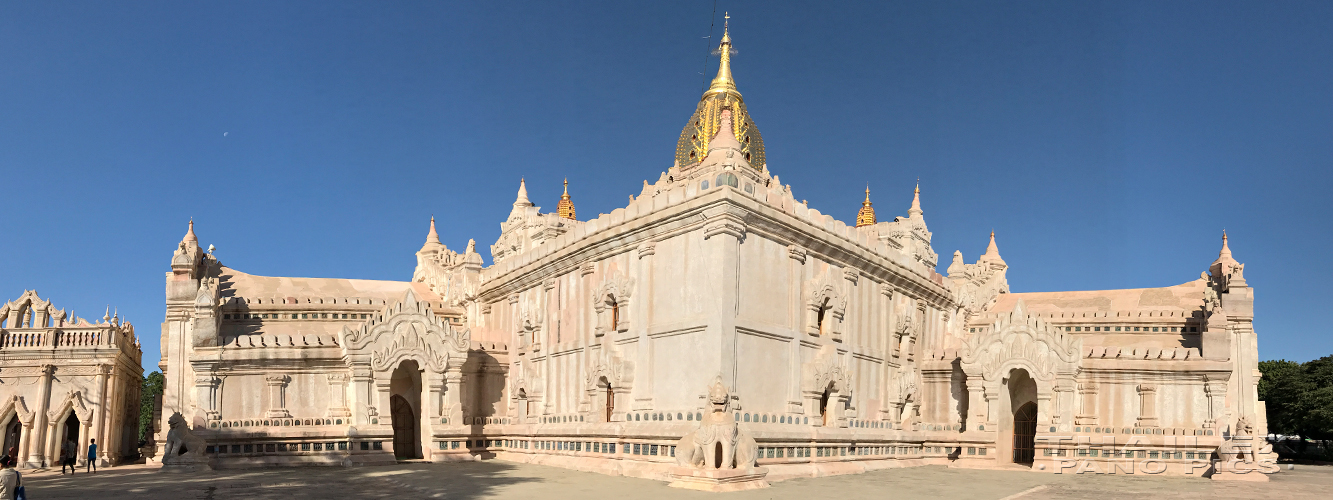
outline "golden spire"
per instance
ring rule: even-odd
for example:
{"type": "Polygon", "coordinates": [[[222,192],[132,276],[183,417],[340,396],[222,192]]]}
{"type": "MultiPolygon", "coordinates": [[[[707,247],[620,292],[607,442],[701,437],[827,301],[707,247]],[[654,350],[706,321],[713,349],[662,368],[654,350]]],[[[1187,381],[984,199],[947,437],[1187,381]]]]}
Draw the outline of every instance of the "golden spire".
{"type": "Polygon", "coordinates": [[[856,219],[856,227],[870,226],[875,224],[876,222],[875,214],[869,196],[868,184],[865,191],[865,199],[856,219]]]}
{"type": "Polygon", "coordinates": [[[557,206],[557,213],[559,217],[567,219],[576,220],[576,212],[575,207],[568,193],[568,183],[567,178],[564,181],[564,191],[557,206]]]}
{"type": "Polygon", "coordinates": [[[718,73],[712,82],[709,89],[705,94],[705,96],[718,93],[733,93],[738,97],[740,95],[731,74],[730,65],[730,58],[732,47],[728,27],[729,14],[724,14],[724,33],[719,46],[719,52],[720,60],[718,73]]]}
{"type": "Polygon", "coordinates": [[[717,136],[721,123],[722,111],[728,109],[732,112],[731,134],[741,145],[740,152],[753,168],[763,171],[766,166],[765,150],[760,133],[750,117],[733,78],[730,66],[730,58],[734,51],[729,34],[729,27],[724,22],[724,34],[718,47],[719,69],[709,88],[703,93],[696,110],[682,131],[678,140],[675,161],[678,166],[687,167],[701,161],[708,153],[711,140],[717,136]]]}

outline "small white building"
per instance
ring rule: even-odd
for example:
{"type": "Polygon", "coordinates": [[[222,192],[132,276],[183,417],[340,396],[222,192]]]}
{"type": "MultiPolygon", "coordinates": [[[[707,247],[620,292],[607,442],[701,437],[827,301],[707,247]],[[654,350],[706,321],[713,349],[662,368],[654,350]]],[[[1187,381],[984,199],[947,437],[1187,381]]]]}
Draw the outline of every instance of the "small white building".
{"type": "Polygon", "coordinates": [[[3,455],[15,448],[22,467],[33,468],[57,465],[63,442],[72,441],[77,445],[78,464],[85,464],[90,439],[97,439],[99,465],[113,465],[138,455],[138,433],[142,380],[141,351],[133,326],[110,315],[95,323],[72,317],[31,291],[25,291],[19,298],[0,306],[0,388],[0,427],[3,431],[3,455]]]}

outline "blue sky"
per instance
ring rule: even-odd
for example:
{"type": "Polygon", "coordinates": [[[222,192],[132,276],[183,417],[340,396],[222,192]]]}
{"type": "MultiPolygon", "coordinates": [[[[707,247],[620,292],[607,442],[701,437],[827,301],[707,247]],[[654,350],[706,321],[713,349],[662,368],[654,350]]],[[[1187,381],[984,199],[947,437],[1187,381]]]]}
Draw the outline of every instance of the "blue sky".
{"type": "MultiPolygon", "coordinates": [[[[0,248],[0,296],[9,301],[28,288],[87,318],[100,318],[108,303],[135,324],[145,347],[144,366],[155,370],[170,254],[193,216],[202,245],[214,244],[223,263],[253,274],[407,280],[432,214],[439,218],[441,239],[457,250],[473,237],[485,256],[524,176],[534,202],[553,211],[565,176],[582,218],[612,211],[672,164],[675,140],[717,64],[708,54],[713,2],[1,2],[0,7],[0,204],[8,222],[0,248]]],[[[1333,297],[1319,264],[1333,243],[1329,190],[1333,181],[1333,2],[937,2],[797,3],[720,1],[713,36],[719,37],[723,11],[731,11],[735,77],[767,146],[770,169],[813,207],[852,222],[867,182],[880,218],[905,214],[916,178],[943,271],[955,249],[974,262],[994,228],[1014,292],[1169,286],[1194,279],[1216,258],[1224,228],[1255,292],[1261,358],[1307,360],[1333,353],[1333,339],[1321,322],[1333,297]]]]}

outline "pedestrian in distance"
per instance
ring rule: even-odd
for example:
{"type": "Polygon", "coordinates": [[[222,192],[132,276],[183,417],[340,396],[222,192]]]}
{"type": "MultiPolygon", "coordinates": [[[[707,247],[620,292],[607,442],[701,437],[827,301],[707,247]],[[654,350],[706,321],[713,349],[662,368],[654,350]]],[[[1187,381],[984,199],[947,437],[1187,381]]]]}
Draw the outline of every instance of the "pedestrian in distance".
{"type": "Polygon", "coordinates": [[[86,471],[92,473],[96,473],[96,467],[97,445],[95,439],[91,439],[88,447],[87,458],[87,466],[86,471]]]}
{"type": "Polygon", "coordinates": [[[67,439],[62,445],[60,457],[59,459],[62,466],[62,475],[65,474],[66,467],[68,467],[72,475],[76,470],[76,465],[75,461],[76,451],[76,447],[73,441],[67,439]]]}

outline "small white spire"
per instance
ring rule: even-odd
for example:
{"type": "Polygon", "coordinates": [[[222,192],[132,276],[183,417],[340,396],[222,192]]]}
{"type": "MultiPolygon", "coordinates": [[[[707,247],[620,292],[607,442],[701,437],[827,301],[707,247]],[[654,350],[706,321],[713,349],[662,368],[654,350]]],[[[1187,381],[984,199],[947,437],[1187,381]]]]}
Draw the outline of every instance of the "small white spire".
{"type": "Polygon", "coordinates": [[[432,216],[430,220],[430,223],[428,235],[426,242],[439,244],[440,240],[438,236],[435,224],[435,218],[432,216]]]}
{"type": "Polygon", "coordinates": [[[908,212],[910,218],[918,218],[923,212],[921,208],[919,196],[920,192],[919,185],[919,179],[914,192],[914,197],[908,212]]]}
{"type": "Polygon", "coordinates": [[[192,217],[189,222],[188,229],[186,234],[183,238],[182,242],[190,242],[197,243],[198,241],[197,237],[194,231],[194,226],[192,217]]]}
{"type": "Polygon", "coordinates": [[[524,178],[520,178],[520,185],[514,205],[517,206],[530,206],[533,204],[529,201],[524,178]]]}

